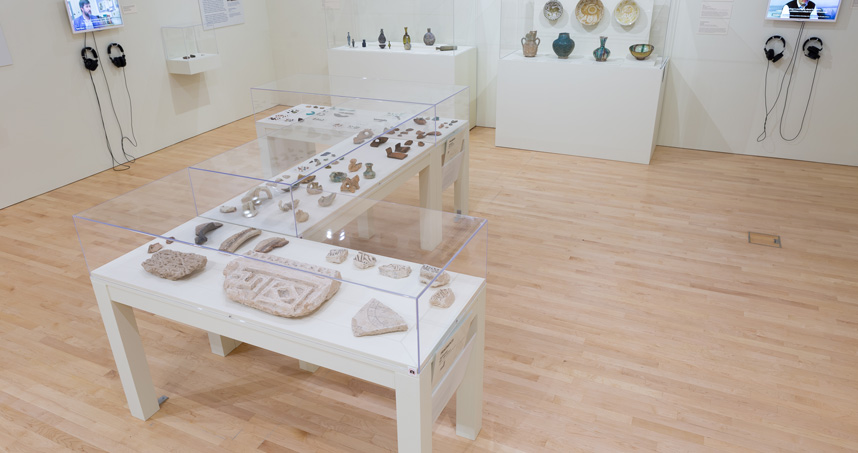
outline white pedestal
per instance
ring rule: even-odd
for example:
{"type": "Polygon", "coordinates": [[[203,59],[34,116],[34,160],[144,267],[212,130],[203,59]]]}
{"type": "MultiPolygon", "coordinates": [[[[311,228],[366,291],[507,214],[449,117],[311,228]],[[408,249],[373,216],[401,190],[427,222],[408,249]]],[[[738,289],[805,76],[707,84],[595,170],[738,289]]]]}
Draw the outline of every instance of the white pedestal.
{"type": "Polygon", "coordinates": [[[221,67],[220,55],[216,54],[206,54],[187,59],[177,58],[167,60],[168,72],[175,74],[192,75],[221,67]]]}
{"type": "Polygon", "coordinates": [[[366,48],[359,47],[349,48],[345,46],[329,49],[328,56],[329,74],[334,76],[366,77],[371,78],[469,86],[470,110],[469,121],[471,125],[476,125],[476,105],[477,86],[476,48],[467,46],[459,46],[457,51],[439,51],[421,44],[415,44],[411,51],[404,51],[401,44],[394,44],[393,49],[380,49],[375,42],[367,44],[366,48]]]}
{"type": "Polygon", "coordinates": [[[496,146],[532,150],[637,163],[648,164],[656,143],[667,63],[652,60],[638,61],[630,56],[615,57],[606,62],[597,62],[589,55],[574,55],[564,61],[552,55],[539,55],[533,58],[525,58],[518,52],[500,60],[498,70],[496,146]]]}

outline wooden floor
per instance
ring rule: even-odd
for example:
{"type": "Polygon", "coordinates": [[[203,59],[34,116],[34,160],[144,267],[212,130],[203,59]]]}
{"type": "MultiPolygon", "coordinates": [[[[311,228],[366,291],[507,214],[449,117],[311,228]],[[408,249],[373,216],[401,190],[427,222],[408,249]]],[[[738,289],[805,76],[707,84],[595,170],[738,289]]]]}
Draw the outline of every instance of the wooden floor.
{"type": "MultiPolygon", "coordinates": [[[[493,129],[472,130],[471,214],[489,219],[490,241],[484,427],[475,443],[455,436],[454,411],[448,406],[434,428],[436,452],[645,451],[672,452],[858,452],[858,168],[664,148],[658,149],[650,166],[495,148],[493,129]],[[748,244],[748,232],[779,234],[784,248],[748,244]]],[[[137,315],[157,391],[171,398],[153,418],[144,423],[129,415],[71,219],[73,214],[254,138],[252,119],[245,119],[141,159],[126,173],[108,171],[0,211],[0,450],[5,451],[336,451],[376,452],[396,449],[394,392],[323,369],[313,375],[300,370],[297,361],[244,344],[226,359],[210,354],[206,333],[145,314],[137,315]]],[[[418,193],[415,180],[395,200],[413,203],[418,193]]]]}

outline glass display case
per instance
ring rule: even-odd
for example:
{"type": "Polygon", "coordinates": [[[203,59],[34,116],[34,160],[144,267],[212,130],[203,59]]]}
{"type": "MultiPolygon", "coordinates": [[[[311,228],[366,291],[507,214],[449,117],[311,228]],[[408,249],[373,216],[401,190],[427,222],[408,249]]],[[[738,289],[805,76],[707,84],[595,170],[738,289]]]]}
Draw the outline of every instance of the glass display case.
{"type": "Polygon", "coordinates": [[[443,52],[456,53],[471,49],[475,42],[476,0],[448,0],[432,1],[410,0],[339,0],[324,2],[328,48],[350,48],[366,52],[401,52],[428,53],[443,52]],[[408,36],[406,40],[406,27],[408,36]],[[409,49],[406,41],[410,43],[409,49]]]}
{"type": "Polygon", "coordinates": [[[170,26],[162,27],[162,39],[169,72],[188,75],[202,72],[220,67],[220,59],[215,32],[214,30],[204,30],[200,24],[185,26],[170,26]]]}
{"type": "Polygon", "coordinates": [[[673,32],[669,27],[673,0],[579,0],[553,1],[531,0],[501,0],[501,35],[500,58],[513,60],[552,61],[562,64],[575,64],[644,65],[661,67],[671,55],[668,34],[673,32]],[[603,47],[611,53],[599,52],[602,61],[598,61],[593,53],[602,48],[602,37],[607,38],[603,47]]]}
{"type": "MultiPolygon", "coordinates": [[[[354,199],[349,210],[338,209],[339,215],[325,217],[315,228],[322,233],[312,238],[295,236],[281,205],[296,202],[287,191],[272,190],[255,205],[261,215],[246,217],[238,210],[230,212],[220,209],[255,188],[269,189],[260,180],[188,168],[73,216],[89,271],[93,279],[119,289],[111,290],[111,298],[126,290],[173,308],[187,310],[228,325],[236,324],[295,341],[319,344],[346,357],[360,357],[419,373],[434,363],[436,352],[462,325],[477,298],[483,294],[486,276],[487,231],[486,220],[360,198],[354,199]]],[[[350,194],[322,192],[302,201],[298,208],[319,208],[321,198],[332,195],[348,206],[350,194]]]]}

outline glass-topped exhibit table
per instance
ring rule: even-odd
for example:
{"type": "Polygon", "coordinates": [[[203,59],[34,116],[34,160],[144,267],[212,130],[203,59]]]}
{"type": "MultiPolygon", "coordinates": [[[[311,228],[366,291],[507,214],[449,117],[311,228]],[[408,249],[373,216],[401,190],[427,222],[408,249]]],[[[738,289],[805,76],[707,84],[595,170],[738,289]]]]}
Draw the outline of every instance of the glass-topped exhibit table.
{"type": "Polygon", "coordinates": [[[299,359],[302,369],[312,372],[322,366],[396,390],[399,451],[431,451],[432,424],[453,394],[457,393],[457,433],[473,440],[479,432],[481,421],[487,230],[485,220],[379,201],[342,191],[307,194],[307,184],[290,185],[191,167],[76,215],[74,219],[98,302],[132,415],[145,420],[159,410],[159,401],[142,348],[132,308],[142,310],[207,331],[213,352],[225,355],[244,342],[299,359]],[[297,236],[294,224],[308,214],[317,221],[313,229],[326,232],[317,239],[297,236]],[[424,218],[432,218],[437,229],[434,248],[422,240],[424,218]],[[352,210],[358,205],[367,217],[323,214],[352,210]],[[365,218],[373,219],[368,231],[365,218]]]}
{"type": "MultiPolygon", "coordinates": [[[[467,214],[469,142],[468,87],[343,77],[313,76],[294,76],[252,89],[257,131],[259,159],[243,156],[244,151],[218,157],[194,167],[199,169],[241,175],[289,185],[298,183],[300,177],[308,177],[323,189],[341,186],[344,172],[351,178],[359,176],[359,183],[352,193],[365,198],[381,199],[394,191],[415,174],[420,174],[420,206],[432,210],[441,210],[441,192],[454,184],[456,213],[467,214]]],[[[311,222],[297,234],[311,234],[311,222]]]]}

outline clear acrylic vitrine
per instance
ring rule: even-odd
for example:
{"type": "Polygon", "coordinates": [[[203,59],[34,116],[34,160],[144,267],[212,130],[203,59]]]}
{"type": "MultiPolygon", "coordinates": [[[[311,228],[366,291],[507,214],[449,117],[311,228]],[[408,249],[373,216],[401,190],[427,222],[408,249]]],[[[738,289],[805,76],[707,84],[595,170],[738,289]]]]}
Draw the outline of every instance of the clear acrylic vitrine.
{"type": "Polygon", "coordinates": [[[410,0],[338,0],[322,2],[325,12],[328,49],[352,47],[357,50],[372,52],[405,52],[404,35],[408,33],[411,45],[410,52],[421,53],[434,53],[440,51],[456,53],[471,49],[475,44],[476,0],[448,0],[432,1],[410,0]],[[453,50],[439,50],[443,46],[455,46],[460,48],[453,50]],[[385,46],[381,47],[379,38],[383,29],[385,46]],[[355,42],[353,46],[348,45],[349,38],[355,42]],[[365,40],[367,47],[362,47],[365,40]]]}
{"type": "Polygon", "coordinates": [[[542,0],[501,0],[501,34],[500,59],[550,61],[565,64],[597,64],[592,52],[601,46],[600,37],[607,37],[606,47],[612,52],[605,63],[618,66],[629,65],[662,67],[669,57],[671,39],[667,38],[673,31],[670,26],[674,0],[564,0],[547,2],[542,0]],[[567,33],[574,44],[572,51],[566,58],[559,58],[553,47],[554,41],[558,39],[561,33],[567,33]],[[536,56],[527,56],[523,53],[534,50],[533,41],[527,37],[532,31],[539,40],[536,56]]]}
{"type": "MultiPolygon", "coordinates": [[[[340,352],[420,372],[442,342],[456,330],[477,297],[483,294],[486,276],[487,229],[486,220],[362,198],[344,202],[350,209],[337,209],[337,216],[325,216],[314,228],[317,234],[296,237],[289,225],[290,213],[282,211],[282,204],[296,201],[288,193],[274,188],[255,205],[260,215],[246,218],[239,209],[231,212],[220,209],[255,188],[272,188],[253,178],[192,169],[185,169],[73,216],[90,275],[107,283],[150,295],[227,323],[247,323],[281,337],[323,344],[340,352]],[[179,271],[163,263],[181,262],[179,271]],[[279,244],[268,243],[279,237],[279,244]]],[[[303,199],[300,207],[319,207],[319,200],[334,193],[317,193],[310,199],[303,199]]],[[[348,194],[336,193],[337,200],[353,197],[348,194]]]]}
{"type": "Polygon", "coordinates": [[[169,72],[179,74],[193,74],[220,67],[220,59],[215,31],[203,29],[201,24],[185,26],[168,26],[162,27],[162,38],[169,72]]]}

